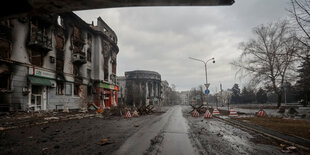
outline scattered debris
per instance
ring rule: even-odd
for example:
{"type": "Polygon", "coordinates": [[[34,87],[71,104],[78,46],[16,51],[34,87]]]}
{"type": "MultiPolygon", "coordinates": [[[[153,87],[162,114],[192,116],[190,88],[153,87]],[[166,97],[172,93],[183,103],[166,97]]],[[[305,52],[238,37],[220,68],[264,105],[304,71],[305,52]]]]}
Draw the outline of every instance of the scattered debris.
{"type": "Polygon", "coordinates": [[[63,109],[63,112],[69,113],[69,108],[67,107],[63,109]]]}
{"type": "Polygon", "coordinates": [[[45,120],[59,120],[59,117],[47,117],[45,118],[43,119],[45,120]]]}
{"type": "Polygon", "coordinates": [[[218,133],[217,135],[218,137],[222,137],[224,136],[220,133],[218,133]]]}
{"type": "Polygon", "coordinates": [[[42,131],[44,131],[48,128],[50,127],[48,126],[44,126],[46,127],[42,127],[41,130],[42,131]]]}
{"type": "Polygon", "coordinates": [[[290,109],[289,107],[288,113],[292,115],[297,114],[298,113],[296,109],[292,107],[290,109]]]}
{"type": "Polygon", "coordinates": [[[104,138],[99,141],[98,144],[102,146],[105,145],[112,144],[112,142],[108,139],[109,137],[108,138],[104,138]]]}
{"type": "Polygon", "coordinates": [[[48,149],[47,147],[43,148],[42,147],[42,151],[44,151],[48,149]]]}
{"type": "Polygon", "coordinates": [[[281,149],[282,148],[281,152],[286,153],[296,152],[297,150],[298,149],[294,146],[288,146],[284,144],[280,144],[281,149]]]}
{"type": "Polygon", "coordinates": [[[78,111],[84,113],[88,112],[87,108],[82,108],[78,111]]]}
{"type": "Polygon", "coordinates": [[[293,151],[293,152],[298,150],[297,149],[295,146],[288,146],[287,149],[293,151]]]}
{"type": "Polygon", "coordinates": [[[278,113],[280,113],[284,114],[285,112],[285,107],[279,107],[278,113]]]}

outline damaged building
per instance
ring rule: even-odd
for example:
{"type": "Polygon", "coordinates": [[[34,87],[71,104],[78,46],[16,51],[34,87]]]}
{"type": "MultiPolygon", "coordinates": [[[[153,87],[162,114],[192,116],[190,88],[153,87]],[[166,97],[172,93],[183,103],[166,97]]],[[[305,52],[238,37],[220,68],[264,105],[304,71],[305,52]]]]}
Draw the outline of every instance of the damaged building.
{"type": "Polygon", "coordinates": [[[158,73],[153,71],[139,70],[134,70],[136,71],[131,71],[125,72],[125,77],[118,77],[118,81],[120,88],[119,94],[122,101],[128,105],[136,106],[143,105],[159,105],[161,102],[161,95],[162,91],[161,86],[161,75],[158,73]]]}
{"type": "Polygon", "coordinates": [[[116,65],[117,55],[119,51],[117,44],[117,37],[114,31],[99,17],[97,20],[97,25],[86,23],[73,12],[49,15],[43,15],[24,18],[6,20],[0,23],[0,81],[0,111],[48,110],[68,108],[73,109],[85,108],[93,103],[100,107],[109,107],[116,106],[118,101],[117,93],[118,87],[116,84],[116,65]]]}

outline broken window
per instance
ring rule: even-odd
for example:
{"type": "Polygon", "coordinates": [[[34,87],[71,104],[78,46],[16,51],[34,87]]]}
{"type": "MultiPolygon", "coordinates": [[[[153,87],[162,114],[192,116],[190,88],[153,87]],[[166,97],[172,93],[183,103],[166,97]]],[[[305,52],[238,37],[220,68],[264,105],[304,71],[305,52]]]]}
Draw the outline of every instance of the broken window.
{"type": "Polygon", "coordinates": [[[92,95],[92,86],[87,86],[87,94],[88,96],[92,95]]]}
{"type": "Polygon", "coordinates": [[[43,65],[43,53],[41,51],[37,50],[31,50],[31,56],[30,60],[32,64],[38,66],[42,67],[43,65]]]}
{"type": "Polygon", "coordinates": [[[91,49],[89,47],[87,50],[87,61],[91,62],[91,49]]]}
{"type": "Polygon", "coordinates": [[[73,65],[73,75],[75,76],[79,76],[79,67],[77,65],[73,65]]]}
{"type": "Polygon", "coordinates": [[[108,69],[105,68],[104,71],[104,80],[107,81],[108,81],[108,75],[109,77],[108,69]]]}
{"type": "Polygon", "coordinates": [[[59,95],[64,95],[64,89],[65,91],[64,86],[64,82],[58,81],[57,80],[56,89],[56,94],[59,95]]]}
{"type": "Polygon", "coordinates": [[[56,53],[56,70],[58,73],[62,73],[63,72],[64,64],[64,52],[62,51],[57,50],[56,53]]]}
{"type": "Polygon", "coordinates": [[[87,37],[88,45],[90,46],[92,43],[92,37],[90,33],[87,33],[87,37]]]}
{"type": "Polygon", "coordinates": [[[34,18],[30,23],[30,35],[28,45],[28,47],[42,51],[48,51],[52,50],[52,41],[51,37],[48,33],[48,25],[51,25],[48,23],[46,23],[40,20],[38,20],[34,18]]]}
{"type": "Polygon", "coordinates": [[[79,96],[80,90],[80,85],[78,84],[74,84],[74,96],[79,96]]]}
{"type": "Polygon", "coordinates": [[[0,91],[6,91],[10,90],[11,82],[11,74],[9,72],[5,72],[5,73],[0,74],[0,91]]]}
{"type": "Polygon", "coordinates": [[[71,83],[67,83],[66,86],[65,91],[66,95],[71,96],[72,94],[72,84],[71,83]]]}
{"type": "Polygon", "coordinates": [[[104,80],[107,81],[108,81],[109,71],[109,59],[110,58],[106,57],[104,59],[104,80]]]}
{"type": "Polygon", "coordinates": [[[87,69],[87,75],[90,79],[91,77],[91,69],[87,69]]]}
{"type": "Polygon", "coordinates": [[[0,55],[0,59],[10,59],[11,49],[11,45],[10,41],[6,40],[2,40],[1,38],[0,43],[0,48],[1,50],[0,55]]]}
{"type": "Polygon", "coordinates": [[[113,63],[112,66],[112,73],[115,74],[116,74],[116,63],[113,63]]]}
{"type": "Polygon", "coordinates": [[[55,32],[56,48],[56,70],[58,73],[62,73],[63,72],[64,64],[64,30],[62,28],[58,27],[56,27],[55,32]]]}
{"type": "Polygon", "coordinates": [[[116,75],[116,53],[114,52],[112,52],[112,58],[111,56],[112,66],[112,73],[116,75]]]}
{"type": "Polygon", "coordinates": [[[82,34],[78,28],[74,26],[73,29],[74,30],[72,36],[73,34],[72,38],[73,46],[73,53],[81,53],[84,45],[84,41],[82,35],[82,34]]]}
{"type": "Polygon", "coordinates": [[[56,49],[59,50],[63,50],[64,48],[64,33],[62,28],[56,27],[55,32],[56,36],[55,34],[56,45],[56,49]]]}
{"type": "Polygon", "coordinates": [[[110,47],[108,42],[107,41],[103,41],[103,50],[104,64],[103,68],[104,72],[104,80],[107,81],[108,81],[109,71],[109,65],[110,51],[110,47]]]}
{"type": "Polygon", "coordinates": [[[10,58],[11,50],[11,33],[10,22],[8,21],[4,21],[0,23],[0,48],[1,50],[0,55],[0,59],[8,59],[10,58]]]}

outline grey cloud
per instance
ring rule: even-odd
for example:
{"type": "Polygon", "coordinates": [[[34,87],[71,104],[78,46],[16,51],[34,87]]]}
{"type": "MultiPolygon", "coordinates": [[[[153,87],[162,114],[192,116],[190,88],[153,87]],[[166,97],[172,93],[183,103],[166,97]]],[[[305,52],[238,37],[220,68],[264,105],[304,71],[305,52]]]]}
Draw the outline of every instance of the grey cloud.
{"type": "Polygon", "coordinates": [[[140,69],[154,70],[160,73],[164,79],[171,83],[176,84],[178,90],[186,90],[204,83],[205,79],[204,67],[202,63],[188,59],[189,56],[204,59],[204,60],[215,56],[216,62],[215,64],[208,63],[208,79],[211,84],[211,90],[215,91],[216,87],[219,89],[219,83],[222,83],[224,89],[231,88],[234,82],[241,82],[235,78],[235,72],[229,63],[238,57],[241,52],[238,48],[239,42],[246,41],[252,36],[252,28],[260,24],[264,24],[280,18],[285,18],[288,14],[285,10],[288,5],[288,1],[278,0],[239,0],[232,6],[208,7],[158,7],[136,8],[103,9],[99,10],[82,11],[76,12],[83,19],[88,22],[95,21],[98,16],[101,16],[116,33],[119,39],[119,45],[120,51],[118,57],[118,74],[123,75],[125,71],[140,69]]]}

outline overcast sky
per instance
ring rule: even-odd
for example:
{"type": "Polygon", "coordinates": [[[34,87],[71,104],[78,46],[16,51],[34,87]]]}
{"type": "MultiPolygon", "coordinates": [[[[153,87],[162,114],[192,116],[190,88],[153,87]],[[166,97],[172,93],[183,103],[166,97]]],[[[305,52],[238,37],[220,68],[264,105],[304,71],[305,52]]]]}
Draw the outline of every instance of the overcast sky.
{"type": "Polygon", "coordinates": [[[94,22],[96,24],[97,17],[101,17],[114,30],[117,35],[118,39],[119,52],[117,60],[117,72],[118,76],[123,76],[125,71],[140,70],[150,70],[155,71],[161,74],[162,80],[167,80],[171,85],[175,83],[177,90],[188,90],[192,88],[205,83],[204,63],[188,59],[188,56],[205,60],[215,57],[216,63],[208,62],[208,82],[211,83],[210,87],[211,93],[219,90],[219,84],[222,83],[224,89],[231,88],[235,82],[243,86],[246,82],[235,79],[235,71],[229,63],[238,57],[242,51],[238,48],[240,42],[246,41],[252,37],[252,29],[256,26],[274,21],[280,19],[287,18],[288,14],[286,10],[289,6],[289,0],[235,0],[236,2],[231,6],[182,7],[145,7],[123,8],[103,9],[82,11],[74,12],[88,23],[94,22]]]}

